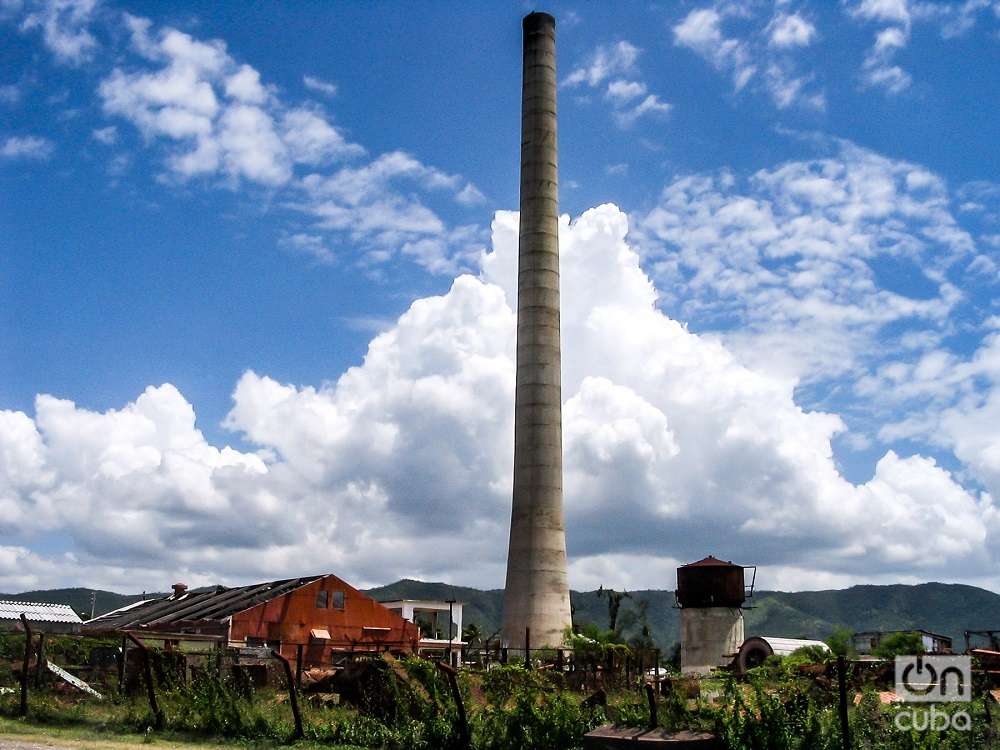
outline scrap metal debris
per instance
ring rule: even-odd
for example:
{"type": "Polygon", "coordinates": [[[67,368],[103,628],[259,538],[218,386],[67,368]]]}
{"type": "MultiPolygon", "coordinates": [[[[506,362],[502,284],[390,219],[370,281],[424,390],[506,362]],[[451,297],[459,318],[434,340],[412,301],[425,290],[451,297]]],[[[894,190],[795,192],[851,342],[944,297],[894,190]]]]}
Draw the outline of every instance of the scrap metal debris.
{"type": "Polygon", "coordinates": [[[103,696],[91,687],[85,682],[61,668],[51,662],[47,661],[46,664],[47,668],[53,673],[69,684],[78,689],[94,696],[103,701],[103,696]]]}

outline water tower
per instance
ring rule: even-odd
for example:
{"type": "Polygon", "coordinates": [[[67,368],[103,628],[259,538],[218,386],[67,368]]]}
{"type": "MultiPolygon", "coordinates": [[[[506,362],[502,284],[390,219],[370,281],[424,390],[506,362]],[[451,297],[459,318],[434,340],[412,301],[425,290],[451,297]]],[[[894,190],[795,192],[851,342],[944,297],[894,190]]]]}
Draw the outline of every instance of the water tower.
{"type": "Polygon", "coordinates": [[[743,610],[746,599],[753,594],[753,578],[748,588],[745,582],[745,569],[752,569],[756,573],[756,566],[741,566],[709,556],[701,560],[677,568],[677,589],[675,593],[678,606],[681,610],[680,640],[681,644],[681,671],[686,674],[706,674],[715,668],[725,666],[732,662],[744,640],[744,625],[743,610]]]}

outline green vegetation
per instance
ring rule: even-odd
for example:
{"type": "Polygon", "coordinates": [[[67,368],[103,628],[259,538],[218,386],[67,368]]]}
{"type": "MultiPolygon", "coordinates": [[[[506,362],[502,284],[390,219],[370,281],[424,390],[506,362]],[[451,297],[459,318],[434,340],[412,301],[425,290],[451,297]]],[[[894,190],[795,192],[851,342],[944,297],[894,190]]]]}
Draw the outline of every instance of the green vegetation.
{"type": "Polygon", "coordinates": [[[915,632],[892,633],[884,638],[873,651],[874,655],[884,659],[891,660],[900,655],[912,655],[923,654],[925,650],[921,635],[915,632]]]}
{"type": "Polygon", "coordinates": [[[837,627],[825,640],[827,645],[835,656],[839,656],[850,657],[855,655],[855,650],[853,642],[853,634],[850,629],[842,627],[837,627]]]}
{"type": "MultiPolygon", "coordinates": [[[[17,690],[0,696],[1,734],[39,731],[87,736],[116,736],[125,741],[215,741],[262,746],[284,745],[293,732],[292,714],[284,691],[273,689],[250,691],[228,671],[207,665],[186,683],[160,687],[158,693],[167,724],[161,733],[151,729],[154,723],[144,694],[120,695],[111,681],[105,702],[53,687],[32,693],[28,720],[14,720],[18,699],[17,690]]],[[[714,732],[728,750],[841,750],[835,673],[828,652],[808,646],[787,657],[771,657],[742,681],[729,676],[701,681],[675,676],[657,699],[659,724],[669,730],[696,729],[714,732]]],[[[564,674],[550,670],[530,670],[514,663],[485,671],[461,670],[459,680],[475,750],[566,750],[580,747],[584,733],[599,725],[645,726],[649,715],[645,696],[636,688],[614,692],[601,702],[569,689],[564,674]]],[[[432,662],[410,657],[399,661],[405,678],[380,659],[360,664],[354,693],[341,693],[352,701],[342,706],[300,695],[306,737],[295,746],[334,748],[416,748],[449,750],[460,746],[459,716],[444,675],[432,662]]],[[[903,710],[927,714],[928,707],[880,704],[873,676],[849,675],[852,696],[859,691],[864,699],[850,707],[850,728],[857,750],[946,750],[975,747],[981,750],[1000,750],[995,730],[991,736],[984,698],[945,709],[967,711],[971,718],[970,731],[900,731],[895,722],[903,710]]],[[[576,636],[601,649],[628,649],[614,640],[613,633],[595,628],[576,636]]],[[[16,635],[0,641],[5,654],[17,653],[16,635]]]]}

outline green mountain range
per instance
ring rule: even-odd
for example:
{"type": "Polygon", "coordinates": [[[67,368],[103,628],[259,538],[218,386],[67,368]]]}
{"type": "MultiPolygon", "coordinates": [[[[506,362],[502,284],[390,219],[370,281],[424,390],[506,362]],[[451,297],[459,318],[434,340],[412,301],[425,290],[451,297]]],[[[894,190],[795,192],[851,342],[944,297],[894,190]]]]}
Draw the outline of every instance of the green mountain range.
{"type": "Polygon", "coordinates": [[[56,589],[28,591],[16,594],[0,593],[0,600],[37,602],[41,603],[68,604],[84,619],[90,619],[92,604],[91,596],[95,595],[93,603],[93,614],[97,616],[143,599],[161,598],[168,594],[162,593],[150,593],[127,595],[106,591],[87,588],[56,589]]]}
{"type": "MultiPolygon", "coordinates": [[[[964,650],[964,630],[1000,629],[1000,595],[977,587],[955,584],[927,583],[916,585],[855,586],[847,589],[804,592],[758,591],[749,601],[745,616],[746,634],[823,639],[840,627],[854,631],[922,629],[952,637],[957,650],[964,650]]],[[[456,599],[465,603],[464,624],[476,622],[484,636],[495,633],[500,625],[502,590],[480,590],[404,579],[395,583],[367,591],[376,599],[456,599]]],[[[640,632],[640,602],[645,602],[646,618],[654,641],[665,650],[679,638],[679,610],[675,608],[674,593],[668,590],[631,591],[622,601],[618,616],[619,627],[626,638],[640,632]]],[[[580,592],[572,591],[571,600],[575,623],[591,622],[603,628],[609,628],[608,600],[594,591],[580,592]]]]}
{"type": "MultiPolygon", "coordinates": [[[[847,589],[803,592],[758,591],[748,603],[751,608],[746,611],[746,634],[810,638],[824,638],[841,626],[853,631],[923,629],[952,637],[957,650],[964,649],[964,630],[1000,629],[1000,595],[980,588],[957,584],[928,583],[916,585],[855,586],[847,589]]],[[[404,579],[366,592],[378,600],[405,599],[455,599],[464,603],[464,624],[476,623],[484,637],[497,633],[501,622],[502,589],[484,590],[404,579]]],[[[627,637],[639,634],[641,627],[640,608],[644,605],[652,639],[665,650],[678,640],[679,618],[672,590],[643,590],[630,592],[622,601],[618,616],[619,629],[627,637]]],[[[89,617],[92,589],[75,588],[0,594],[0,599],[70,604],[77,612],[89,617]]],[[[609,625],[608,601],[596,591],[574,592],[570,595],[576,623],[590,622],[606,629],[609,625]]],[[[163,597],[163,593],[125,595],[97,590],[95,604],[96,615],[145,598],[163,597]]]]}

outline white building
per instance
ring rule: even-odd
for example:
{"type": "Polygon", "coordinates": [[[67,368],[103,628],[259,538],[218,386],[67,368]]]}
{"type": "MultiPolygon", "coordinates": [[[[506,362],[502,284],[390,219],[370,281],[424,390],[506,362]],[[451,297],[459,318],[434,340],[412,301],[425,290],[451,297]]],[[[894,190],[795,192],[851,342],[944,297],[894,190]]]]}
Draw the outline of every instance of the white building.
{"type": "Polygon", "coordinates": [[[418,654],[426,656],[447,656],[450,663],[457,664],[464,644],[462,640],[463,604],[457,601],[404,599],[400,600],[379,602],[386,608],[399,614],[405,619],[419,626],[421,636],[418,645],[418,654]]]}

